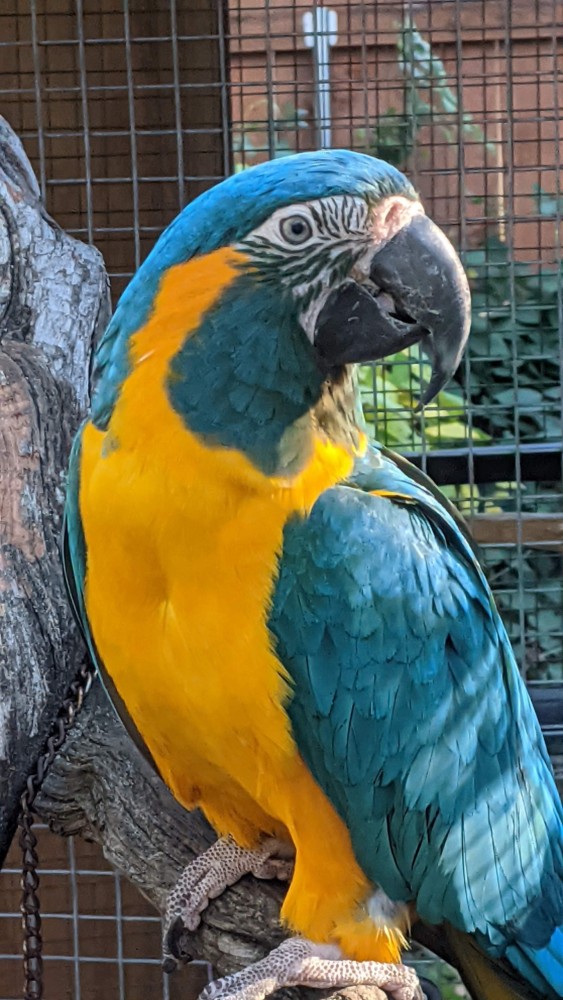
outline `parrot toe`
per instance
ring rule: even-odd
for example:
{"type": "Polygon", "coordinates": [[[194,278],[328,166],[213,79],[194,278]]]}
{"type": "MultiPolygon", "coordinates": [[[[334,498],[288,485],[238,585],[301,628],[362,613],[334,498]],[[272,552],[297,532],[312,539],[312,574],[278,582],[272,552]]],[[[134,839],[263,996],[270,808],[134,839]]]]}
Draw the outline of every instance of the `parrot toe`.
{"type": "Polygon", "coordinates": [[[199,1000],[261,1000],[280,989],[296,986],[303,986],[325,990],[343,988],[354,985],[374,986],[381,992],[381,996],[399,1000],[424,1000],[418,979],[414,970],[403,965],[352,961],[343,958],[339,948],[331,945],[319,945],[302,938],[292,938],[285,941],[262,960],[238,973],[230,975],[209,984],[201,993],[199,1000]]]}
{"type": "Polygon", "coordinates": [[[189,934],[196,930],[209,901],[220,896],[225,889],[235,883],[246,874],[252,874],[258,878],[287,880],[291,878],[293,867],[291,848],[273,838],[266,839],[254,850],[240,848],[231,837],[220,839],[185,868],[169,895],[164,918],[163,943],[163,971],[173,972],[178,963],[185,963],[191,960],[187,945],[189,934]]]}

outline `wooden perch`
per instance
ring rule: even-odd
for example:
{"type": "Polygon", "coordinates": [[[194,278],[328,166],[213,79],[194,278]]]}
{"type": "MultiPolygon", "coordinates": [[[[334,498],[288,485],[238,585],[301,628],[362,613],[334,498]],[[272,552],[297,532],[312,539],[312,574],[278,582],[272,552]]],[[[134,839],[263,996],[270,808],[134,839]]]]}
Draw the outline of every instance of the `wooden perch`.
{"type": "Polygon", "coordinates": [[[35,178],[21,145],[5,121],[0,118],[0,859],[4,856],[13,834],[19,799],[26,778],[44,744],[46,734],[74,672],[81,649],[77,633],[71,621],[62,580],[58,548],[66,462],[72,438],[88,400],[88,361],[91,343],[109,316],[108,284],[103,262],[96,250],[66,236],[44,212],[35,178]]]}

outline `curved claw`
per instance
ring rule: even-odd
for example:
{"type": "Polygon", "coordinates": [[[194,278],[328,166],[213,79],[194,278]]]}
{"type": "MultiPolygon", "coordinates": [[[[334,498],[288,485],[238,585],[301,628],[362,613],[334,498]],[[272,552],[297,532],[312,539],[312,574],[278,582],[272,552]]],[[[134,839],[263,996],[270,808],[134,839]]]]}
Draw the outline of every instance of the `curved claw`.
{"type": "Polygon", "coordinates": [[[162,969],[167,974],[171,974],[177,969],[179,964],[186,964],[192,961],[193,957],[188,948],[189,933],[184,924],[181,915],[178,915],[164,931],[162,953],[163,951],[162,964],[162,969]]]}
{"type": "Polygon", "coordinates": [[[168,973],[174,972],[180,962],[184,964],[192,960],[188,945],[189,934],[195,931],[210,900],[217,898],[227,888],[249,873],[260,879],[290,879],[294,863],[290,860],[291,847],[272,838],[264,841],[254,850],[241,848],[229,837],[219,840],[185,868],[169,895],[164,920],[163,943],[163,970],[168,973]]]}

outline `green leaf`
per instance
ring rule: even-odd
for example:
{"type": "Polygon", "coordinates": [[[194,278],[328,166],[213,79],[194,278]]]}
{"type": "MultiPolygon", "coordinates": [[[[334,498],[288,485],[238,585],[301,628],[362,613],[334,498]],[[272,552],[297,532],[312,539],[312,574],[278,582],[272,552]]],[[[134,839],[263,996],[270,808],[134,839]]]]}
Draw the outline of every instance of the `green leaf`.
{"type": "Polygon", "coordinates": [[[518,322],[524,326],[539,326],[542,322],[542,314],[540,309],[531,305],[521,306],[514,312],[518,322]]]}
{"type": "Polygon", "coordinates": [[[435,88],[435,94],[437,90],[437,96],[444,111],[453,114],[457,114],[458,108],[458,101],[456,95],[450,90],[446,88],[435,88]]]}

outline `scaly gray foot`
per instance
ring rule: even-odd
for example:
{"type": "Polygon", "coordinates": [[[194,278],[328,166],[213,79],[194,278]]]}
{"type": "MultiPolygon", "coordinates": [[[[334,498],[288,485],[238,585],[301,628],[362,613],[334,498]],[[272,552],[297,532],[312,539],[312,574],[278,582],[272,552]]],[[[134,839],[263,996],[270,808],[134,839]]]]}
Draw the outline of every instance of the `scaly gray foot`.
{"type": "Polygon", "coordinates": [[[169,895],[164,920],[163,947],[163,963],[165,971],[172,972],[178,961],[187,961],[190,957],[186,952],[183,940],[188,932],[193,932],[200,923],[201,915],[211,899],[217,898],[228,887],[234,884],[245,874],[253,874],[256,878],[288,880],[291,876],[293,867],[290,847],[272,838],[265,839],[257,849],[251,850],[240,848],[231,837],[220,839],[185,868],[169,895]]]}
{"type": "Polygon", "coordinates": [[[275,991],[285,987],[302,986],[323,989],[338,989],[353,985],[367,985],[376,987],[395,1000],[422,1000],[423,995],[415,971],[403,965],[352,961],[343,958],[339,948],[331,945],[319,945],[302,938],[292,938],[284,942],[261,961],[239,972],[210,983],[200,995],[199,1000],[262,1000],[275,991]]]}

